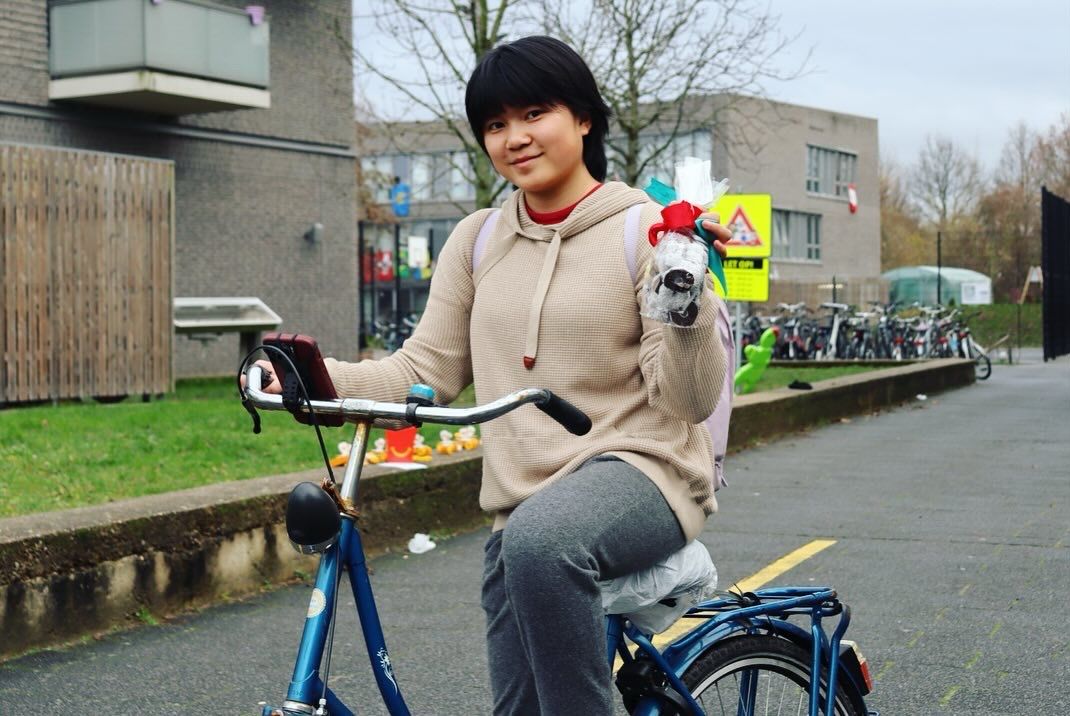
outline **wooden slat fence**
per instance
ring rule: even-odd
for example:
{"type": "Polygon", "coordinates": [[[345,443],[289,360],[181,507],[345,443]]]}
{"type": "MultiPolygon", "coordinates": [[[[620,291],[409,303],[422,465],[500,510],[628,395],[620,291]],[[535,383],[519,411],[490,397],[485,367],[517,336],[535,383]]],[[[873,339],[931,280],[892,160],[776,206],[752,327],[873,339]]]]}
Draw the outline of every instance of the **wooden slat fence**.
{"type": "Polygon", "coordinates": [[[172,339],[174,166],[167,161],[43,147],[0,144],[0,404],[85,397],[157,394],[173,390],[172,339]]]}

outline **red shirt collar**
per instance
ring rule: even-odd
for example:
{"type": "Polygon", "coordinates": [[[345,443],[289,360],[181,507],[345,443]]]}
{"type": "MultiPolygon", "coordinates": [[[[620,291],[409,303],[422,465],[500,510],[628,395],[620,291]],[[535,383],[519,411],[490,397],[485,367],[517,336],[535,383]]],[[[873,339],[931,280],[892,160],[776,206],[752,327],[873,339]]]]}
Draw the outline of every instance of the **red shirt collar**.
{"type": "Polygon", "coordinates": [[[568,217],[578,204],[592,194],[604,184],[598,183],[579,200],[575,203],[567,207],[549,212],[537,212],[532,210],[525,200],[525,207],[530,218],[536,223],[542,225],[551,225],[560,223],[568,217]]]}

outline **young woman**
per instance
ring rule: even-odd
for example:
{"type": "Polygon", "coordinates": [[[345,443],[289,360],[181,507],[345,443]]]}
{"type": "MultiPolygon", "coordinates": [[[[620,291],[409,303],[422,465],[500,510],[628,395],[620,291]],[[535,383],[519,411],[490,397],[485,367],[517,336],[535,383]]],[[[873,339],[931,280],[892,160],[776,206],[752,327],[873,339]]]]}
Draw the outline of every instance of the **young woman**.
{"type": "MultiPolygon", "coordinates": [[[[496,517],[485,551],[482,603],[486,615],[488,656],[495,714],[612,715],[615,696],[606,660],[605,629],[598,581],[645,569],[695,538],[716,504],[710,485],[711,440],[701,422],[714,410],[726,369],[726,355],[713,326],[718,297],[705,286],[697,319],[688,328],[652,322],[640,316],[642,271],[633,283],[625,262],[624,221],[628,207],[641,203],[640,237],[659,219],[660,208],[641,191],[618,182],[604,183],[607,165],[604,144],[610,113],[585,62],[565,44],[548,37],[528,37],[493,49],[480,62],[467,85],[466,110],[473,133],[499,173],[517,188],[496,218],[474,272],[472,259],[477,236],[493,210],[480,210],[461,221],[441,251],[421,323],[399,351],[385,359],[352,364],[326,359],[339,395],[401,402],[414,382],[432,385],[440,402],[448,402],[474,380],[477,400],[486,401],[522,387],[548,387],[586,412],[594,423],[589,435],[576,439],[539,410],[518,410],[483,426],[484,465],[480,504],[496,517]]],[[[637,266],[644,267],[654,252],[647,241],[638,242],[637,266]]],[[[723,241],[731,234],[711,220],[704,225],[723,241]]]]}

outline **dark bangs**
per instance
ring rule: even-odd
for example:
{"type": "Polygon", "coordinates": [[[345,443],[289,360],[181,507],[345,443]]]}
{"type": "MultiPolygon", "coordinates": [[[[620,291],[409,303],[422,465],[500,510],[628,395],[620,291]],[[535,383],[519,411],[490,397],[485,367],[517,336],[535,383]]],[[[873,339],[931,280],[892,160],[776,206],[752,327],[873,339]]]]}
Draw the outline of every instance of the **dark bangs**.
{"type": "Polygon", "coordinates": [[[573,49],[559,40],[545,36],[531,36],[496,47],[485,55],[474,70],[467,85],[465,99],[467,118],[475,138],[484,150],[483,132],[486,122],[503,111],[505,107],[525,107],[535,105],[565,105],[578,117],[591,120],[591,129],[583,139],[583,160],[590,174],[599,181],[604,181],[607,171],[604,143],[611,111],[602,98],[590,69],[573,49]]]}

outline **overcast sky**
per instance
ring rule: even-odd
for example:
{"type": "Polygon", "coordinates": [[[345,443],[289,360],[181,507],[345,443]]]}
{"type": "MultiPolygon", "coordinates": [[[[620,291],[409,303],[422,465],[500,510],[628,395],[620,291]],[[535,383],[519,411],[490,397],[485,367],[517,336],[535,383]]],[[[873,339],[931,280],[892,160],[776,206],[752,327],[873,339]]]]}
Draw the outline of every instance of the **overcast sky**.
{"type": "MultiPolygon", "coordinates": [[[[979,157],[989,170],[995,166],[1009,129],[1021,120],[1035,130],[1047,130],[1063,112],[1070,112],[1070,0],[769,0],[770,11],[780,16],[780,28],[785,34],[800,35],[785,58],[785,66],[796,66],[808,49],[812,49],[810,75],[768,89],[774,99],[879,119],[881,153],[902,164],[914,163],[927,134],[945,134],[979,157]]],[[[356,41],[370,48],[377,39],[360,17],[375,0],[354,0],[356,41]]],[[[361,83],[375,95],[383,90],[365,78],[361,83]]]]}
{"type": "Polygon", "coordinates": [[[770,9],[780,16],[780,26],[787,34],[802,33],[794,46],[796,64],[807,47],[813,47],[811,75],[770,89],[775,99],[878,118],[881,153],[906,165],[914,162],[927,133],[944,133],[978,156],[990,170],[996,163],[1009,129],[1020,120],[1038,131],[1049,128],[1063,112],[1070,112],[1070,0],[1022,0],[998,2],[986,0],[771,0],[770,9]]]}

